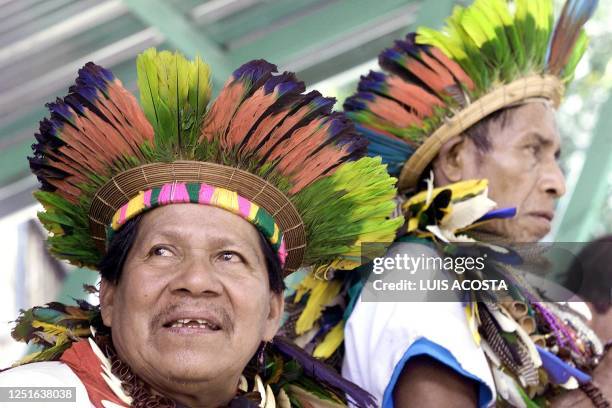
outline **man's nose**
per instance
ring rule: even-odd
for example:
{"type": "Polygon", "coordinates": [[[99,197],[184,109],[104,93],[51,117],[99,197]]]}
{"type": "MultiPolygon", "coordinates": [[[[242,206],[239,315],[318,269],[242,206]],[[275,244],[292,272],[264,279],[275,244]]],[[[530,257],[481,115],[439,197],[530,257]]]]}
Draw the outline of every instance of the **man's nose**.
{"type": "Polygon", "coordinates": [[[214,266],[208,257],[204,256],[189,256],[176,267],[175,276],[171,283],[171,292],[187,294],[194,296],[215,296],[220,294],[223,289],[220,279],[214,268],[214,266]]]}
{"type": "Polygon", "coordinates": [[[565,177],[558,162],[556,160],[552,160],[547,166],[544,166],[543,171],[541,177],[541,185],[543,190],[548,194],[554,197],[554,198],[558,198],[564,195],[566,191],[565,177]]]}

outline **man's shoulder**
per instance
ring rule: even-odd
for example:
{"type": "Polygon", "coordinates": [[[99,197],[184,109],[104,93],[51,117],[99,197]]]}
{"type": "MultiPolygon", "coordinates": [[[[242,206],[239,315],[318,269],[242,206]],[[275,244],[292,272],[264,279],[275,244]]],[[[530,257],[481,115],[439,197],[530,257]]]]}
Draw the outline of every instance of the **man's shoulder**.
{"type": "MultiPolygon", "coordinates": [[[[0,372],[0,387],[20,388],[27,387],[70,387],[75,394],[72,402],[67,401],[55,402],[50,404],[59,407],[93,407],[89,399],[87,391],[84,385],[68,365],[58,361],[42,362],[30,363],[8,369],[4,371],[0,372]]],[[[48,406],[49,402],[27,402],[28,408],[35,408],[48,406]]],[[[18,404],[11,402],[4,402],[0,401],[0,408],[11,407],[24,404],[18,404]]]]}

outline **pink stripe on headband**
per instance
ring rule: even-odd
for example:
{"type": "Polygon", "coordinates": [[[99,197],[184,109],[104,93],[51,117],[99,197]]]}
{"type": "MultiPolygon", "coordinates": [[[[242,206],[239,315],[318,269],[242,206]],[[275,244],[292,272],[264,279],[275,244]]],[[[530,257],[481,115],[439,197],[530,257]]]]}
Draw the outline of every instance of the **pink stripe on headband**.
{"type": "Polygon", "coordinates": [[[203,204],[207,204],[210,203],[212,196],[214,192],[214,187],[211,186],[206,184],[202,184],[200,188],[199,195],[199,202],[203,204]]]}

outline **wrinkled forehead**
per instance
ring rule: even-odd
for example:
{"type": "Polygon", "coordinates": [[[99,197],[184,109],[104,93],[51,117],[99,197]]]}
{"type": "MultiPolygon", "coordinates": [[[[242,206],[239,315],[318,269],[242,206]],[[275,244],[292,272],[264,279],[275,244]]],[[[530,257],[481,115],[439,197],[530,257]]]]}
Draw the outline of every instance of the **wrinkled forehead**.
{"type": "Polygon", "coordinates": [[[226,242],[259,250],[260,246],[260,238],[256,227],[239,216],[223,209],[208,205],[186,203],[169,205],[157,208],[147,212],[143,215],[138,230],[138,239],[149,239],[153,237],[161,237],[195,243],[214,240],[221,242],[226,242]]]}
{"type": "Polygon", "coordinates": [[[534,138],[541,143],[552,146],[558,149],[560,142],[560,135],[556,119],[556,112],[551,102],[542,98],[533,98],[518,105],[510,107],[489,129],[494,133],[499,132],[503,132],[503,137],[493,137],[493,145],[506,145],[509,143],[517,143],[527,138],[534,138]]]}

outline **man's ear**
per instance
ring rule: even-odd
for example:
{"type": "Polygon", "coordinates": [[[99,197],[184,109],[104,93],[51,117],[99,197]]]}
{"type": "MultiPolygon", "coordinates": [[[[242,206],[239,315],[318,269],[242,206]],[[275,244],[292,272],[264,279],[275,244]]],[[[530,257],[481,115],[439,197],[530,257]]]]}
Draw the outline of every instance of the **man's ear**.
{"type": "Polygon", "coordinates": [[[463,179],[465,162],[465,151],[469,144],[467,138],[460,135],[452,138],[443,144],[432,164],[434,175],[435,184],[439,186],[458,182],[463,179]]]}
{"type": "Polygon", "coordinates": [[[263,341],[271,341],[276,334],[279,328],[282,315],[284,308],[284,297],[282,292],[280,293],[271,293],[270,300],[270,305],[269,312],[266,323],[263,341]]]}
{"type": "Polygon", "coordinates": [[[114,302],[114,297],[116,289],[116,285],[103,278],[101,279],[99,295],[101,314],[104,325],[108,327],[112,327],[112,314],[114,302]]]}

